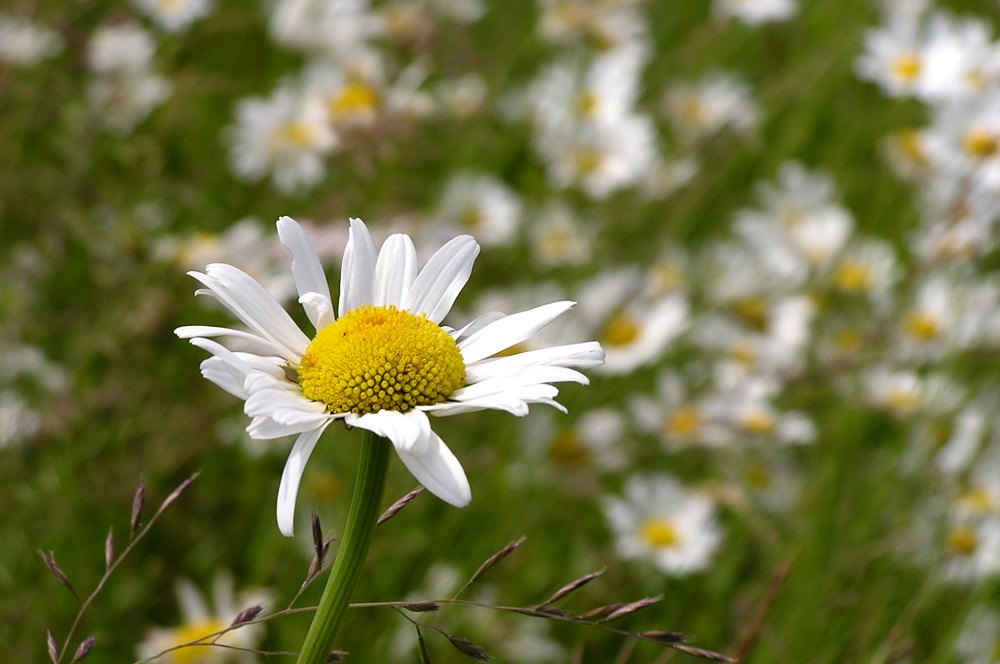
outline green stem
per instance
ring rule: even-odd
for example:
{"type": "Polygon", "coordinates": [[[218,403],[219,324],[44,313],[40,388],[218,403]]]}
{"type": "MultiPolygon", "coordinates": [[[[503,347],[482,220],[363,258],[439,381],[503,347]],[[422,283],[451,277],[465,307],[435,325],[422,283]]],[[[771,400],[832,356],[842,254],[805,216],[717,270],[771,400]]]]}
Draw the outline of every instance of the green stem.
{"type": "Polygon", "coordinates": [[[361,456],[353,498],[334,564],[297,661],[300,664],[320,664],[326,662],[362,568],[376,525],[389,462],[391,446],[390,441],[364,430],[361,456]]]}

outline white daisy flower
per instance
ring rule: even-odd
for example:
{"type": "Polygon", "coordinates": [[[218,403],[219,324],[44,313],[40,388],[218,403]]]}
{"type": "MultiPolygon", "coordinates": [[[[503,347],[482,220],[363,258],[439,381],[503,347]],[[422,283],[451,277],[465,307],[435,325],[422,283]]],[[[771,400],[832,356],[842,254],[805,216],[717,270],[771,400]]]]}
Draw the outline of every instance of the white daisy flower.
{"type": "Polygon", "coordinates": [[[218,637],[210,636],[224,629],[243,611],[251,607],[271,603],[271,593],[265,590],[253,589],[235,593],[232,577],[222,572],[214,578],[210,602],[194,584],[185,579],[178,582],[175,590],[183,622],[172,628],[153,628],[136,647],[141,658],[154,658],[167,664],[218,664],[257,661],[249,651],[256,647],[263,636],[263,624],[245,624],[218,637]],[[193,642],[200,644],[181,648],[177,647],[193,642]],[[166,649],[171,651],[158,658],[166,649]]]}
{"type": "Polygon", "coordinates": [[[512,315],[488,313],[457,330],[440,325],[469,277],[479,246],[472,237],[463,235],[448,242],[418,272],[416,251],[408,235],[392,235],[378,251],[364,223],[352,218],[342,268],[337,316],[320,260],[299,225],[287,216],[277,222],[279,238],[292,254],[292,272],[305,312],[317,333],[310,339],[264,288],[243,271],[227,264],[210,264],[203,273],[189,273],[206,287],[197,292],[213,296],[242,321],[249,331],[207,326],[184,326],[175,333],[214,355],[201,364],[203,376],[246,402],[244,410],[252,419],[247,432],[259,440],[298,435],[285,467],[278,492],[277,519],[281,533],[291,536],[297,489],[308,458],[326,427],[337,420],[390,439],[406,467],[430,492],[459,508],[471,502],[471,490],[461,464],[431,427],[427,414],[450,415],[486,409],[503,410],[519,416],[526,415],[530,403],[546,403],[561,410],[553,382],[589,382],[578,370],[601,365],[605,353],[597,341],[564,345],[498,357],[499,353],[523,341],[574,305],[569,301],[556,302],[512,315]],[[210,338],[229,337],[241,341],[246,352],[233,352],[210,338]]]}
{"type": "Polygon", "coordinates": [[[715,515],[715,503],[708,495],[690,490],[668,475],[631,476],[624,487],[625,498],[609,497],[602,502],[608,523],[616,537],[616,550],[623,559],[649,559],[664,573],[680,576],[705,569],[723,537],[715,515]]]}
{"type": "Polygon", "coordinates": [[[211,0],[132,0],[132,4],[142,13],[146,15],[164,31],[172,33],[184,30],[194,22],[210,13],[213,9],[211,0]]]}

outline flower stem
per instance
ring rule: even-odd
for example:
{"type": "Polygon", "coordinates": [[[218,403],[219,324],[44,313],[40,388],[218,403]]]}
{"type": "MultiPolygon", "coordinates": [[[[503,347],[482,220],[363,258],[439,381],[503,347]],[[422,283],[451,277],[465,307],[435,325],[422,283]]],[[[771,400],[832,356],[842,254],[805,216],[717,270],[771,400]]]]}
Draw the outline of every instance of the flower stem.
{"type": "Polygon", "coordinates": [[[336,636],[362,568],[376,525],[389,462],[391,446],[390,442],[369,431],[364,431],[362,450],[352,502],[334,563],[323,594],[297,660],[298,664],[318,664],[327,662],[336,636]]]}

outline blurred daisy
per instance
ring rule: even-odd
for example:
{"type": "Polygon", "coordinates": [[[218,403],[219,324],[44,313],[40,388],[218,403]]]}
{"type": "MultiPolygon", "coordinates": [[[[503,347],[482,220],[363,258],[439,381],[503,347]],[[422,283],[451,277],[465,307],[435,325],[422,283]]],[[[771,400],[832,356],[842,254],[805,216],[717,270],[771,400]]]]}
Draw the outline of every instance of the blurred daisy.
{"type": "Polygon", "coordinates": [[[727,128],[742,134],[749,133],[757,126],[759,115],[759,108],[748,85],[728,74],[713,74],[694,85],[679,85],[669,90],[664,97],[664,104],[667,114],[681,136],[690,141],[695,141],[710,137],[727,128]]]}
{"type": "Polygon", "coordinates": [[[238,176],[250,181],[257,181],[269,175],[278,191],[289,193],[307,188],[317,183],[325,174],[324,156],[337,145],[337,137],[329,123],[327,110],[322,99],[309,91],[301,91],[289,86],[282,86],[267,99],[253,98],[242,100],[237,107],[236,124],[228,128],[231,166],[238,176]]]}
{"type": "Polygon", "coordinates": [[[257,661],[256,655],[246,651],[254,649],[262,637],[263,625],[245,625],[217,637],[210,636],[228,627],[241,612],[254,606],[270,602],[270,594],[261,590],[249,590],[236,595],[231,577],[220,573],[214,578],[211,604],[190,581],[182,580],[176,585],[176,595],[181,610],[182,624],[172,628],[157,628],[150,631],[137,647],[140,659],[153,658],[164,651],[195,641],[201,641],[200,645],[178,648],[156,659],[167,664],[207,664],[244,663],[257,661]]]}
{"type": "Polygon", "coordinates": [[[300,226],[286,216],[277,223],[279,238],[292,254],[292,272],[305,312],[317,333],[310,339],[261,285],[236,267],[211,263],[204,273],[189,273],[206,287],[197,292],[214,296],[249,328],[249,332],[210,326],[182,326],[175,333],[214,355],[201,364],[203,376],[246,402],[244,411],[253,419],[247,430],[253,438],[272,439],[297,433],[278,491],[277,515],[280,531],[291,536],[296,495],[305,465],[325,428],[338,419],[390,439],[405,466],[431,492],[456,507],[471,501],[471,491],[461,464],[431,428],[427,414],[450,415],[486,409],[503,410],[522,417],[531,403],[544,403],[560,409],[552,383],[570,381],[586,384],[589,380],[577,370],[602,364],[604,352],[597,341],[557,346],[503,356],[497,356],[535,333],[574,305],[564,300],[512,315],[489,313],[456,330],[440,325],[468,279],[480,247],[471,236],[458,236],[445,245],[418,272],[416,251],[408,235],[392,235],[378,252],[366,227],[360,220],[352,219],[342,267],[338,319],[320,261],[300,226]],[[247,352],[233,352],[208,337],[232,337],[244,343],[247,352]]]}
{"type": "Polygon", "coordinates": [[[758,25],[768,22],[782,21],[791,17],[797,11],[797,6],[793,0],[716,0],[714,8],[716,14],[725,18],[735,18],[749,25],[758,25]]]}
{"type": "Polygon", "coordinates": [[[0,13],[0,61],[19,66],[29,66],[59,53],[64,45],[62,38],[57,32],[34,22],[4,13],[0,13]]]}
{"type": "Polygon", "coordinates": [[[960,664],[1000,664],[1000,616],[1000,612],[988,605],[982,604],[972,609],[966,617],[960,632],[954,643],[954,652],[960,664]]]}
{"type": "Polygon", "coordinates": [[[553,201],[546,204],[534,219],[529,228],[532,239],[531,248],[535,262],[543,268],[548,268],[566,265],[579,265],[585,263],[591,257],[593,240],[592,225],[583,220],[565,203],[558,201],[553,201]]]}
{"type": "Polygon", "coordinates": [[[468,172],[462,172],[450,176],[438,205],[437,218],[449,227],[473,233],[485,247],[509,244],[515,237],[520,224],[522,207],[519,197],[501,181],[491,175],[468,172]]]}
{"type": "Polygon", "coordinates": [[[151,19],[162,29],[167,32],[178,32],[186,28],[195,21],[207,15],[212,9],[211,0],[131,0],[136,8],[151,19]]]}
{"type": "Polygon", "coordinates": [[[664,573],[679,576],[705,569],[721,540],[722,534],[716,521],[714,501],[706,495],[689,490],[668,475],[632,476],[625,484],[625,498],[609,497],[604,500],[604,512],[616,539],[616,550],[622,558],[650,560],[664,573]]]}

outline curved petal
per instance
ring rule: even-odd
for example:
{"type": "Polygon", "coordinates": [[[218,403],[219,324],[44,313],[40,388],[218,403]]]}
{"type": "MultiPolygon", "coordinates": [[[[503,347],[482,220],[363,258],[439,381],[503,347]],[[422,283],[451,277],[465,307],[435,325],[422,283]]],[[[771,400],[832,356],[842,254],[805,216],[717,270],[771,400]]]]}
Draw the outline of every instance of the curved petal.
{"type": "Polygon", "coordinates": [[[405,296],[409,291],[417,275],[417,257],[415,248],[409,237],[403,234],[394,234],[387,239],[379,252],[375,272],[375,280],[373,298],[373,305],[391,305],[401,308],[405,296]]]}
{"type": "Polygon", "coordinates": [[[471,500],[471,489],[461,464],[441,439],[433,431],[427,429],[428,437],[408,452],[397,448],[397,454],[414,477],[432,493],[439,498],[456,507],[465,507],[471,500]]]}
{"type": "Polygon", "coordinates": [[[345,423],[349,426],[355,426],[365,429],[390,440],[397,449],[410,450],[430,432],[430,424],[425,414],[420,411],[411,411],[405,414],[397,411],[384,410],[374,413],[370,413],[358,416],[350,412],[345,418],[345,423]]]}
{"type": "Polygon", "coordinates": [[[278,491],[276,516],[279,529],[285,536],[291,537],[293,533],[294,513],[298,489],[305,466],[325,427],[302,433],[296,441],[285,464],[278,491]]]}
{"type": "Polygon", "coordinates": [[[425,314],[430,321],[438,324],[445,317],[470,276],[475,259],[479,252],[479,246],[471,236],[463,235],[452,239],[434,254],[417,276],[410,290],[403,299],[403,309],[416,314],[425,314]]]}
{"type": "Polygon", "coordinates": [[[209,293],[214,296],[255,333],[273,345],[277,353],[286,359],[297,362],[308,347],[309,340],[280,305],[264,287],[246,273],[230,265],[217,263],[208,265],[204,274],[194,271],[187,273],[207,287],[209,293]]]}
{"type": "Polygon", "coordinates": [[[561,301],[540,306],[530,310],[510,315],[495,321],[473,333],[468,338],[459,341],[458,345],[464,360],[468,363],[489,357],[526,339],[544,327],[575,304],[569,301],[561,301]]]}
{"type": "MultiPolygon", "coordinates": [[[[288,216],[282,216],[277,222],[277,230],[280,241],[292,253],[292,261],[291,268],[294,281],[300,297],[310,293],[316,293],[325,297],[327,302],[331,301],[329,286],[318,255],[300,225],[288,216]]],[[[317,331],[321,326],[314,316],[314,312],[306,307],[306,312],[317,331]]]]}
{"type": "Polygon", "coordinates": [[[377,254],[372,238],[365,224],[360,219],[350,218],[349,237],[342,262],[340,292],[338,308],[338,315],[342,316],[352,309],[371,303],[377,254]]]}
{"type": "Polygon", "coordinates": [[[334,322],[335,318],[332,303],[328,295],[316,292],[308,292],[301,295],[298,302],[303,305],[304,310],[317,331],[334,322]]]}

